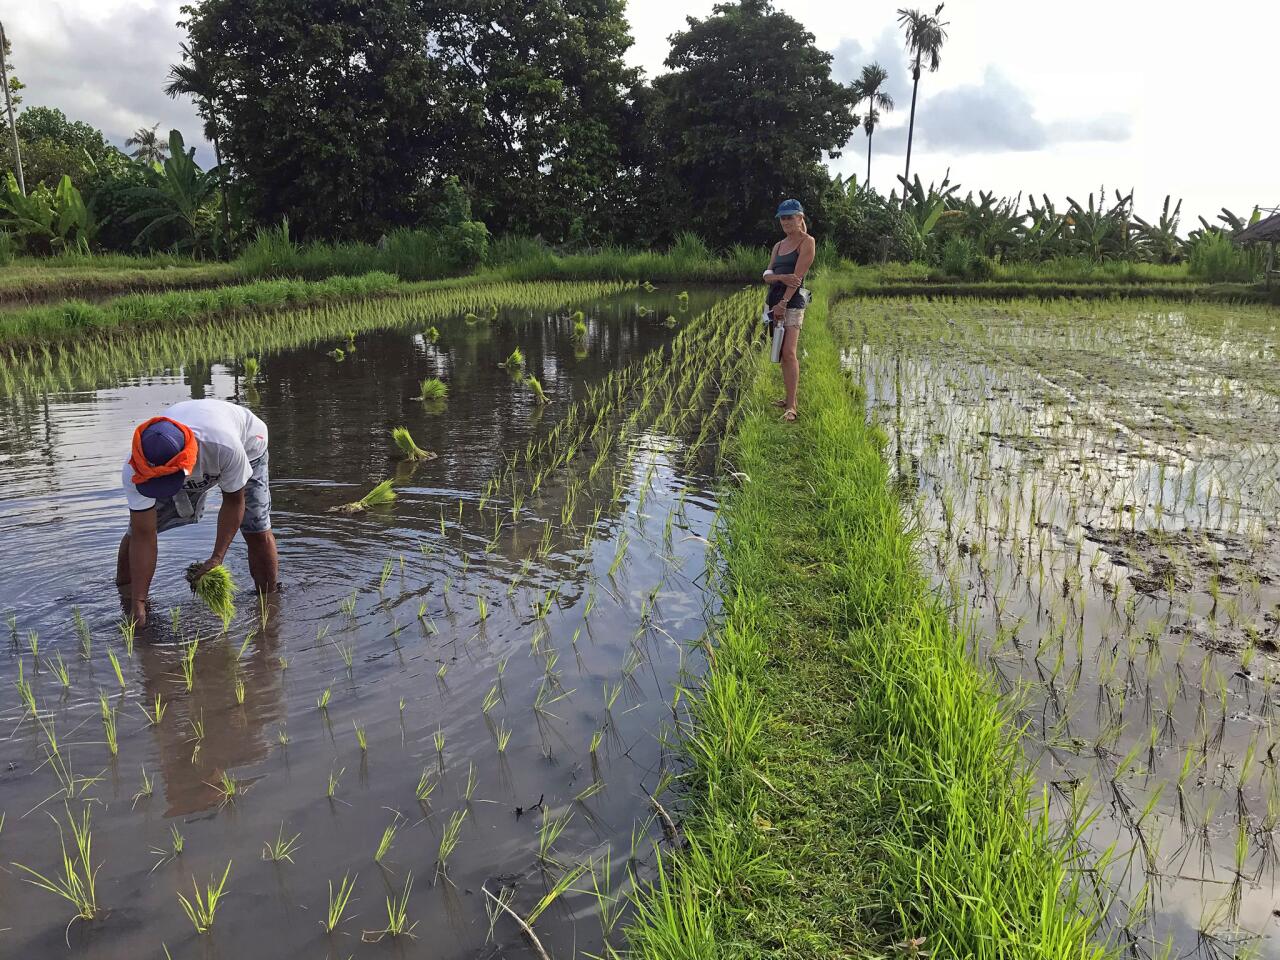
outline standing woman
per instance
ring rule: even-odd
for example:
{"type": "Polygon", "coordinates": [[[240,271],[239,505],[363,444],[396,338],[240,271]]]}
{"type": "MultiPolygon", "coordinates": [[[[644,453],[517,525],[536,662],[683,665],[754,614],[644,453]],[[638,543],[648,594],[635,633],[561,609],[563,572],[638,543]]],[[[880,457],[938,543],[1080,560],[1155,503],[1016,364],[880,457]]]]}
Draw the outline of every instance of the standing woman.
{"type": "Polygon", "coordinates": [[[796,199],[787,199],[778,207],[776,215],[785,237],[774,246],[770,264],[762,279],[770,286],[766,303],[775,322],[784,325],[784,337],[780,357],[786,396],[774,404],[784,409],[783,418],[791,423],[797,419],[797,396],[799,372],[797,344],[804,317],[806,299],[800,292],[804,278],[814,261],[816,249],[815,239],[808,234],[802,205],[796,199]]]}

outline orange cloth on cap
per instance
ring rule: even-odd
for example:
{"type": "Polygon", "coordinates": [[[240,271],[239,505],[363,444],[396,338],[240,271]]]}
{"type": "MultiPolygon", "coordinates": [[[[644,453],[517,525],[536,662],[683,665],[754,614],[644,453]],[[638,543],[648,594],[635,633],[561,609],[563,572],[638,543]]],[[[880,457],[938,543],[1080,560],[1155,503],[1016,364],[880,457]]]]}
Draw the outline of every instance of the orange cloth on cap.
{"type": "Polygon", "coordinates": [[[189,476],[194,468],[197,457],[197,441],[192,431],[186,425],[167,417],[159,416],[150,419],[137,427],[134,433],[130,463],[134,470],[132,482],[137,484],[181,471],[189,476]],[[162,421],[167,421],[177,427],[183,434],[185,441],[184,448],[165,464],[152,465],[147,461],[142,448],[142,435],[149,426],[162,421]]]}

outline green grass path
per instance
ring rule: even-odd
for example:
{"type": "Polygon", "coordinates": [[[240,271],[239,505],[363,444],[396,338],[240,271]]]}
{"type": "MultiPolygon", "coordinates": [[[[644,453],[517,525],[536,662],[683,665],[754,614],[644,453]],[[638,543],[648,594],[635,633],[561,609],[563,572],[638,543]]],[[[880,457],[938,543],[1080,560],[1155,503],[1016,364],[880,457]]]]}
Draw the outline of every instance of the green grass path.
{"type": "MultiPolygon", "coordinates": [[[[867,423],[856,385],[840,370],[838,344],[826,322],[828,284],[821,284],[802,337],[801,420],[784,425],[769,402],[781,392],[779,372],[762,357],[745,388],[746,413],[727,453],[733,469],[747,476],[727,499],[720,536],[724,606],[708,671],[695,697],[685,746],[690,758],[684,825],[689,849],[663,858],[657,884],[641,895],[639,917],[628,933],[634,954],[654,958],[761,957],[812,959],[911,955],[911,937],[933,958],[1098,958],[1105,953],[1091,942],[1090,900],[1074,881],[1062,827],[1043,817],[1043,798],[1020,771],[1017,739],[993,691],[927,590],[881,455],[882,437],[867,423]]],[[[759,306],[744,297],[743,322],[750,322],[759,306]]]]}

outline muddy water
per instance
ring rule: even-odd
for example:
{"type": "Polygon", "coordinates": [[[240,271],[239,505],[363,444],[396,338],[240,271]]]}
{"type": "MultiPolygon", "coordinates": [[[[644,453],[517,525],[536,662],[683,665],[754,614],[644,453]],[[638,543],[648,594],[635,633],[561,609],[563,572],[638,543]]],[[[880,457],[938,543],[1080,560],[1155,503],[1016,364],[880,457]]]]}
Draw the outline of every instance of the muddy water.
{"type": "Polygon", "coordinates": [[[1064,823],[1094,817],[1082,836],[1087,861],[1106,867],[1097,895],[1109,907],[1101,937],[1137,956],[1192,954],[1280,956],[1274,936],[1280,788],[1274,728],[1280,593],[1280,399],[1275,311],[1202,307],[946,304],[862,302],[842,308],[849,370],[866,388],[870,415],[883,426],[904,503],[920,527],[925,566],[1016,711],[1034,769],[1064,823]]]}
{"type": "MultiPolygon", "coordinates": [[[[369,333],[338,364],[325,345],[264,356],[256,383],[244,384],[234,358],[93,392],[12,397],[0,412],[0,608],[13,616],[0,641],[0,863],[0,955],[29,956],[73,955],[183,957],[524,956],[528,949],[508,919],[490,929],[482,889],[514,888],[513,908],[525,914],[564,871],[591,861],[602,893],[625,893],[629,863],[642,877],[652,860],[654,829],[646,793],[659,790],[664,763],[663,734],[683,672],[699,669],[687,646],[701,634],[707,613],[698,581],[715,508],[708,477],[678,469],[680,438],[641,434],[640,449],[618,479],[602,475],[565,509],[564,477],[554,477],[494,531],[502,494],[481,504],[488,478],[528,442],[549,430],[594,381],[666,343],[676,333],[658,321],[673,313],[685,324],[720,295],[695,289],[683,311],[670,290],[587,305],[588,341],[574,344],[568,315],[505,311],[493,323],[440,322],[437,344],[413,326],[369,333]],[[181,578],[185,564],[208,555],[217,503],[210,503],[203,525],[162,534],[151,621],[128,654],[119,631],[113,557],[127,514],[117,480],[133,424],[179,399],[209,396],[247,402],[270,426],[272,486],[285,592],[260,608],[246,591],[228,632],[192,599],[181,578]],[[102,920],[68,924],[73,908],[24,881],[16,862],[53,875],[59,862],[58,826],[88,806],[102,920]],[[211,935],[198,937],[176,898],[229,864],[230,874],[211,935]],[[327,508],[357,499],[385,476],[397,478],[398,501],[357,515],[331,514],[327,508]],[[412,876],[411,937],[385,938],[386,902],[412,876]],[[518,345],[552,401],[544,408],[498,364],[518,345]],[[346,874],[357,879],[347,918],[332,936],[321,929],[330,891],[346,874]],[[438,460],[399,465],[389,429],[402,424],[438,460]],[[450,385],[449,403],[432,407],[413,400],[424,376],[440,376],[450,385]],[[292,862],[264,860],[264,842],[297,834],[292,862]],[[27,714],[14,683],[21,663],[46,730],[27,714]],[[118,757],[107,749],[100,695],[117,715],[118,757]],[[441,837],[460,815],[456,849],[440,864],[441,837]],[[181,650],[198,635],[192,683],[183,678],[181,650]],[[399,826],[380,865],[373,856],[386,827],[399,826]],[[167,711],[154,727],[143,713],[159,696],[167,711]],[[239,785],[231,802],[218,788],[224,772],[239,785]],[[567,823],[555,842],[540,848],[540,832],[567,823]],[[73,622],[77,609],[87,625],[88,651],[73,622]],[[425,803],[415,797],[423,777],[433,788],[425,803]],[[121,662],[122,688],[107,653],[121,662]],[[49,730],[60,746],[51,763],[49,730]]],[[[602,949],[604,939],[589,872],[535,924],[553,954],[602,949]]],[[[250,579],[239,544],[227,562],[240,584],[250,579]]]]}

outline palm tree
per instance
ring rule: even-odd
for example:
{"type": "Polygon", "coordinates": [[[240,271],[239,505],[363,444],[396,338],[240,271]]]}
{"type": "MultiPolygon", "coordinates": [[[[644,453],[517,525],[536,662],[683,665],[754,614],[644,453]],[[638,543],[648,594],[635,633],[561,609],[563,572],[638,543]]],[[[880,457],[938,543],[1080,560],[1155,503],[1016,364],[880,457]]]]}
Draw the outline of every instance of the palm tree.
{"type": "Polygon", "coordinates": [[[881,88],[888,78],[887,71],[880,65],[874,62],[863,67],[860,76],[852,85],[856,102],[867,101],[867,111],[863,124],[867,139],[867,167],[866,186],[870,189],[872,142],[872,136],[881,113],[891,112],[896,106],[891,96],[881,88]]]}
{"type": "MultiPolygon", "coordinates": [[[[214,149],[215,165],[219,171],[223,170],[222,166],[217,118],[213,105],[218,92],[216,80],[204,61],[194,53],[187,44],[181,43],[180,47],[182,54],[182,62],[170,66],[169,81],[164,88],[165,94],[174,99],[181,95],[188,95],[194,100],[205,122],[204,131],[214,149]]],[[[219,180],[219,196],[224,248],[229,242],[230,237],[229,214],[224,180],[219,180]]]]}
{"type": "Polygon", "coordinates": [[[125,141],[125,147],[136,147],[131,154],[135,159],[150,166],[159,163],[163,163],[167,156],[165,144],[158,136],[157,132],[159,123],[150,128],[138,128],[131,137],[125,141]]]}
{"type": "Polygon", "coordinates": [[[910,164],[918,86],[923,61],[927,60],[930,72],[935,72],[940,64],[940,50],[947,37],[946,28],[949,24],[940,20],[944,4],[940,3],[931,16],[914,9],[898,9],[898,22],[904,28],[908,55],[914,57],[912,68],[913,85],[904,181],[910,180],[910,164]]]}

